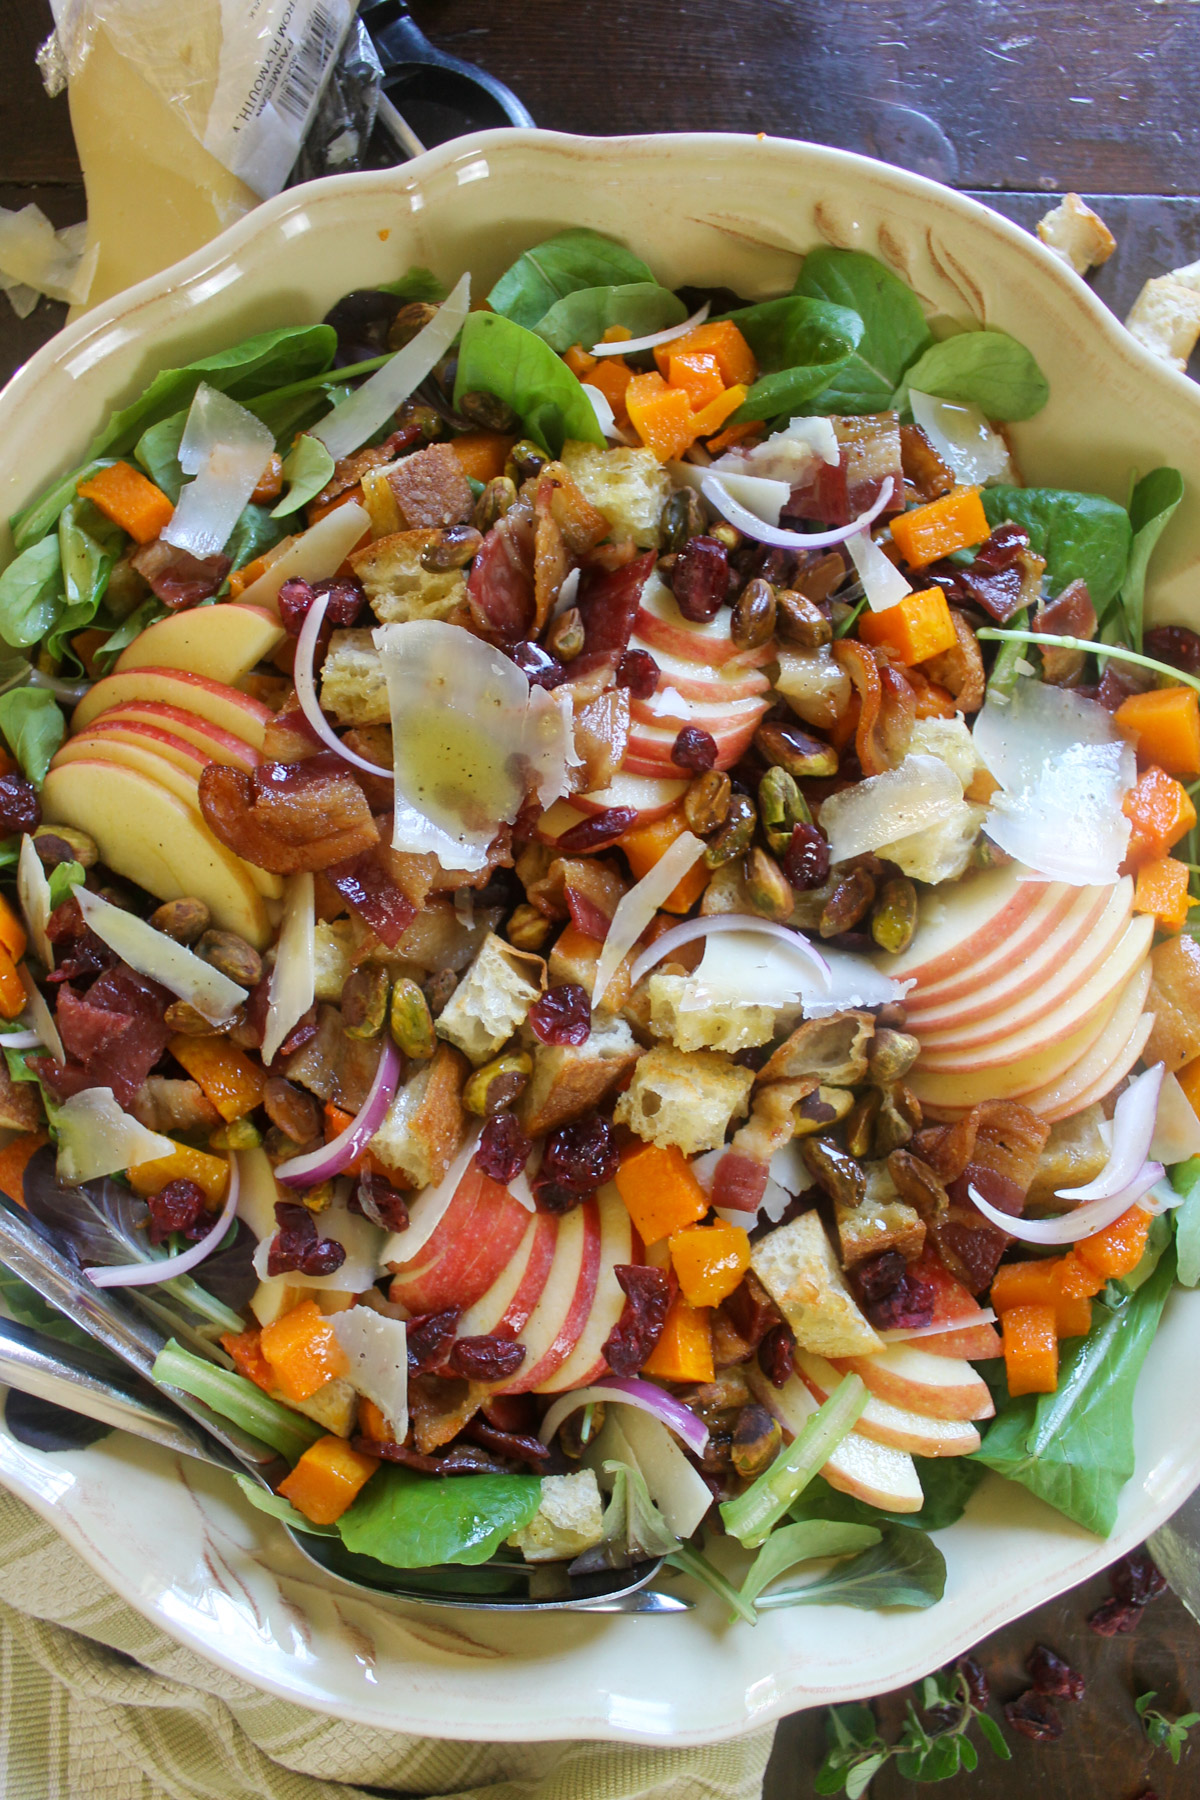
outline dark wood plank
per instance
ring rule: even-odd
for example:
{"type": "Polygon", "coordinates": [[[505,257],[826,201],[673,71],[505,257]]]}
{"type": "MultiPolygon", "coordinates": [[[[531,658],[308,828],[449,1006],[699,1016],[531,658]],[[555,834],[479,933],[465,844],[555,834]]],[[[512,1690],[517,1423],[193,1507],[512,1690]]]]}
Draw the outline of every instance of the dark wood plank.
{"type": "Polygon", "coordinates": [[[80,170],[71,128],[66,94],[51,100],[45,93],[34,55],[53,25],[48,0],[5,0],[3,11],[3,37],[4,68],[0,83],[0,184],[51,183],[79,184],[80,170]]]}

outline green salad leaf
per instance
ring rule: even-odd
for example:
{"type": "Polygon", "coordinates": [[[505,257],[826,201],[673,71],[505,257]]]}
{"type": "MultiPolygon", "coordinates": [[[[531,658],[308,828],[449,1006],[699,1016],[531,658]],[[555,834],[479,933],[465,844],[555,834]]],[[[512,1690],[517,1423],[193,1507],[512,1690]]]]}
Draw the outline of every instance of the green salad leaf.
{"type": "Polygon", "coordinates": [[[84,884],[86,877],[86,871],[80,863],[73,860],[56,865],[50,872],[48,879],[49,905],[51,912],[70,898],[76,887],[84,884]]]}
{"type": "Polygon", "coordinates": [[[923,1505],[917,1512],[897,1513],[885,1511],[833,1489],[823,1477],[816,1476],[788,1511],[793,1520],[821,1519],[872,1525],[886,1523],[929,1531],[940,1530],[956,1522],[962,1516],[968,1501],[983,1478],[984,1470],[967,1457],[940,1458],[913,1458],[925,1496],[923,1505]]]}
{"type": "Polygon", "coordinates": [[[272,548],[289,534],[287,525],[277,522],[272,512],[265,506],[250,502],[246,505],[237,520],[223,553],[230,558],[232,568],[236,569],[272,548]]]}
{"type": "Polygon", "coordinates": [[[297,1532],[337,1538],[339,1534],[336,1527],[315,1524],[299,1511],[282,1495],[269,1491],[248,1475],[234,1473],[234,1479],[248,1502],[260,1511],[274,1518],[297,1532]]]}
{"type": "Polygon", "coordinates": [[[737,310],[728,316],[747,340],[763,373],[751,387],[743,404],[732,417],[738,423],[796,413],[807,408],[847,364],[862,339],[864,328],[860,315],[846,307],[795,294],[737,310]]]}
{"type": "Polygon", "coordinates": [[[117,459],[110,457],[102,457],[85,462],[62,477],[56,483],[10,519],[15,549],[20,553],[53,529],[64,506],[75,497],[77,485],[117,459]]]}
{"type": "Polygon", "coordinates": [[[553,304],[533,329],[557,352],[562,353],[578,342],[586,351],[601,340],[609,327],[622,326],[635,338],[681,324],[688,314],[685,306],[672,291],[652,281],[578,289],[553,304]]]}
{"type": "Polygon", "coordinates": [[[151,1372],[155,1381],[176,1388],[204,1402],[219,1416],[229,1420],[293,1463],[323,1434],[320,1426],[265,1393],[245,1377],[184,1349],[174,1338],[169,1339],[157,1356],[151,1372]]]}
{"type": "Polygon", "coordinates": [[[133,452],[135,458],[153,482],[174,502],[178,501],[184,478],[179,459],[179,451],[189,411],[185,408],[147,428],[138,439],[133,452]]]}
{"type": "Polygon", "coordinates": [[[64,717],[52,694],[45,688],[21,687],[0,696],[0,731],[28,780],[40,787],[53,756],[63,741],[66,729],[64,717]]]}
{"type": "Polygon", "coordinates": [[[879,260],[865,252],[819,247],[806,256],[793,292],[855,312],[862,321],[863,332],[848,359],[812,405],[815,412],[853,414],[886,410],[907,367],[933,342],[917,296],[879,260]]]}
{"type": "Polygon", "coordinates": [[[1001,331],[981,329],[962,332],[931,345],[907,370],[894,402],[904,405],[910,388],[958,403],[977,405],[989,420],[1025,420],[1041,410],[1049,396],[1049,384],[1032,354],[1017,339],[1001,331]]]}
{"type": "Polygon", "coordinates": [[[926,1532],[889,1525],[883,1527],[879,1542],[810,1583],[764,1595],[757,1602],[759,1611],[794,1605],[832,1603],[867,1610],[889,1607],[929,1608],[944,1596],[947,1563],[934,1541],[926,1532]]]}
{"type": "Polygon", "coordinates": [[[636,284],[657,284],[648,264],[616,241],[588,228],[571,228],[553,236],[523,253],[498,281],[487,297],[492,311],[532,331],[556,303],[579,290],[636,284]]]}
{"type": "Polygon", "coordinates": [[[0,1263],[0,1299],[13,1320],[44,1335],[91,1351],[95,1350],[95,1340],[42,1299],[39,1294],[4,1265],[0,1263]]]}
{"type": "Polygon", "coordinates": [[[0,638],[13,647],[26,648],[38,643],[57,620],[63,604],[62,568],[59,539],[56,533],[42,538],[18,555],[0,575],[0,638]]]}
{"type": "Polygon", "coordinates": [[[1200,1284],[1200,1157],[1194,1157],[1185,1163],[1173,1166],[1168,1173],[1171,1184],[1183,1198],[1182,1204],[1174,1211],[1177,1264],[1177,1278],[1182,1285],[1192,1289],[1200,1284]]]}
{"type": "Polygon", "coordinates": [[[443,283],[427,268],[414,265],[398,280],[378,284],[377,291],[388,293],[396,296],[406,303],[419,302],[438,303],[445,299],[449,291],[443,283]]]}
{"type": "Polygon", "coordinates": [[[752,1605],[771,1583],[799,1564],[818,1559],[839,1557],[865,1550],[879,1543],[883,1534],[877,1527],[824,1520],[807,1520],[802,1522],[776,1527],[761,1546],[740,1588],[741,1599],[752,1605]]]}
{"type": "Polygon", "coordinates": [[[283,462],[283,472],[288,484],[287,490],[270,514],[271,519],[279,519],[294,512],[314,498],[328,483],[335,467],[334,459],[321,441],[307,433],[302,433],[283,462]]]}
{"type": "Polygon", "coordinates": [[[90,502],[76,497],[61,512],[58,527],[65,606],[46,635],[45,647],[56,660],[68,654],[75,664],[79,662],[69,643],[72,634],[92,624],[103,598],[109,577],[124,540],[124,533],[90,502]]]}
{"type": "Polygon", "coordinates": [[[1120,601],[1128,638],[1133,648],[1142,649],[1145,587],[1149,561],[1161,535],[1180,504],[1184,493],[1183,477],[1178,470],[1165,466],[1149,472],[1134,485],[1129,504],[1132,539],[1125,576],[1120,589],[1120,601]]]}
{"type": "Polygon", "coordinates": [[[1046,560],[1046,576],[1053,595],[1080,577],[1086,581],[1095,610],[1100,613],[1121,587],[1129,563],[1132,529],[1126,508],[1102,496],[1070,490],[1000,486],[984,487],[981,497],[988,522],[993,527],[1009,519],[1027,531],[1033,551],[1046,560]]]}
{"type": "Polygon", "coordinates": [[[541,1479],[532,1475],[472,1475],[439,1482],[399,1466],[384,1465],[369,1481],[338,1524],[347,1549],[369,1556],[390,1566],[401,1568],[483,1563],[514,1533],[530,1522],[540,1505],[541,1479]]]}
{"type": "Polygon", "coordinates": [[[555,457],[569,438],[604,446],[594,409],[578,380],[543,339],[497,313],[475,312],[468,315],[460,339],[454,400],[457,407],[462,394],[484,391],[506,402],[521,418],[525,431],[555,457]]]}
{"type": "Polygon", "coordinates": [[[1106,1292],[1110,1303],[1096,1302],[1092,1330],[1065,1352],[1055,1393],[1011,1399],[999,1408],[975,1457],[987,1467],[1019,1483],[1087,1529],[1106,1537],[1115,1524],[1120,1492],[1134,1470],[1134,1395],[1139,1374],[1176,1272],[1174,1248],[1164,1251],[1153,1274],[1132,1294],[1124,1297],[1112,1283],[1106,1292]]]}
{"type": "Polygon", "coordinates": [[[152,593],[114,628],[94,653],[94,659],[104,673],[109,672],[113,661],[147,626],[166,614],[168,610],[152,593]]]}

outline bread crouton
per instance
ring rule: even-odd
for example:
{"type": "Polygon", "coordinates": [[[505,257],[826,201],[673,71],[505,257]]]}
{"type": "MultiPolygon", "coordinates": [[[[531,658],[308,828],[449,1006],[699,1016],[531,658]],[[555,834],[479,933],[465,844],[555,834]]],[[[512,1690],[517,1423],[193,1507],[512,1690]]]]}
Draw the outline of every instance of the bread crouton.
{"type": "Polygon", "coordinates": [[[348,919],[316,922],[314,934],[315,987],[314,996],[317,1001],[333,1004],[339,1004],[343,985],[353,966],[353,957],[358,935],[354,921],[348,919]]]}
{"type": "Polygon", "coordinates": [[[775,1031],[775,1010],[767,1005],[716,999],[709,995],[695,977],[658,972],[649,979],[650,1025],[656,1036],[668,1038],[683,1052],[703,1048],[731,1052],[768,1043],[775,1031]]]}
{"type": "Polygon", "coordinates": [[[545,962],[538,956],[517,950],[494,933],[489,933],[435,1025],[439,1035],[458,1046],[476,1067],[495,1055],[525,1020],[531,1006],[546,987],[545,962]]]}
{"type": "Polygon", "coordinates": [[[961,715],[951,718],[932,717],[915,720],[907,754],[923,754],[938,758],[957,776],[965,791],[983,764],[976,750],[973,735],[961,715]]]}
{"type": "Polygon", "coordinates": [[[457,1151],[462,1137],[465,1118],[461,1095],[466,1073],[466,1064],[458,1050],[440,1044],[431,1061],[422,1065],[396,1093],[381,1126],[369,1143],[369,1153],[398,1188],[422,1189],[441,1179],[457,1151]]]}
{"type": "Polygon", "coordinates": [[[626,1073],[634,1066],[641,1052],[627,1024],[620,1018],[594,1018],[589,1038],[580,1046],[543,1044],[529,1033],[525,1047],[533,1054],[533,1074],[516,1107],[522,1127],[532,1137],[538,1137],[582,1115],[606,1100],[626,1073]]]}
{"type": "Polygon", "coordinates": [[[601,1541],[603,1534],[603,1503],[594,1470],[585,1468],[569,1474],[543,1477],[539,1509],[531,1521],[508,1539],[509,1545],[520,1550],[528,1563],[559,1561],[571,1558],[601,1541]]]}
{"type": "Polygon", "coordinates": [[[1058,1188],[1085,1185],[1095,1179],[1107,1164],[1110,1155],[1099,1130],[1104,1118],[1102,1106],[1096,1103],[1053,1125],[1038,1161],[1026,1198],[1026,1211],[1031,1217],[1044,1212],[1059,1213],[1067,1203],[1057,1197],[1058,1188]]]}
{"type": "MultiPolygon", "coordinates": [[[[361,582],[376,618],[383,623],[450,619],[465,602],[467,576],[462,569],[428,570],[422,565],[421,554],[437,542],[440,534],[432,530],[401,530],[381,537],[350,555],[351,566],[361,582]]],[[[369,723],[382,721],[361,719],[353,722],[369,723]]]]}
{"type": "Polygon", "coordinates": [[[297,1401],[279,1392],[274,1392],[273,1397],[313,1420],[329,1432],[343,1438],[349,1438],[355,1430],[358,1410],[358,1395],[351,1383],[343,1377],[333,1377],[304,1401],[297,1401]]]}
{"type": "Polygon", "coordinates": [[[4,1058],[0,1056],[0,1126],[12,1130],[25,1132],[37,1130],[45,1126],[38,1098],[38,1088],[35,1083],[13,1081],[4,1058]]]}
{"type": "Polygon", "coordinates": [[[868,1054],[874,1030],[874,1017],[868,1012],[847,1010],[824,1018],[809,1020],[798,1026],[774,1053],[759,1073],[758,1080],[763,1085],[776,1081],[810,1078],[830,1086],[848,1087],[864,1081],[868,1072],[868,1054]]]}
{"type": "Polygon", "coordinates": [[[1200,283],[1197,279],[1197,264],[1146,281],[1125,322],[1133,336],[1156,356],[1184,373],[1200,333],[1200,283]]]}
{"type": "Polygon", "coordinates": [[[648,1142],[676,1146],[689,1156],[722,1146],[730,1121],[745,1116],[754,1073],[733,1063],[725,1054],[708,1051],[682,1052],[662,1044],[640,1056],[628,1089],[620,1096],[613,1117],[648,1142]]]}
{"type": "Polygon", "coordinates": [[[381,658],[373,643],[370,629],[347,629],[334,632],[321,674],[320,700],[323,709],[332,714],[337,723],[344,726],[364,726],[388,724],[391,718],[386,681],[381,658]]]}
{"type": "Polygon", "coordinates": [[[221,1125],[221,1115],[194,1080],[151,1075],[144,1080],[135,1095],[129,1109],[133,1116],[149,1130],[162,1133],[183,1133],[215,1130],[221,1125]]]}
{"type": "Polygon", "coordinates": [[[561,460],[587,499],[605,516],[617,538],[631,538],[640,548],[657,548],[661,542],[660,525],[662,511],[670,492],[670,477],[649,449],[620,447],[605,449],[571,439],[565,444],[561,460]]]}
{"type": "Polygon", "coordinates": [[[861,1164],[867,1191],[861,1204],[853,1206],[835,1200],[835,1215],[843,1265],[848,1268],[857,1262],[885,1251],[896,1250],[911,1262],[920,1255],[925,1240],[925,1224],[914,1208],[902,1200],[886,1162],[861,1164]]]}
{"type": "Polygon", "coordinates": [[[1106,261],[1116,249],[1115,237],[1098,214],[1075,193],[1067,193],[1059,205],[1047,212],[1038,222],[1037,233],[1040,240],[1080,276],[1106,261]]]}
{"type": "Polygon", "coordinates": [[[909,878],[933,884],[958,879],[969,866],[972,849],[987,816],[987,807],[964,801],[957,803],[944,819],[902,838],[880,846],[876,853],[882,859],[894,862],[909,878]]]}
{"type": "Polygon", "coordinates": [[[459,459],[449,444],[441,443],[405,455],[381,469],[395,497],[404,529],[441,528],[469,521],[474,505],[474,496],[459,459]]]}
{"type": "Polygon", "coordinates": [[[592,998],[593,1010],[615,1014],[625,1006],[630,994],[630,973],[633,957],[632,952],[622,961],[610,979],[603,996],[598,997],[593,993],[602,944],[599,939],[587,937],[575,927],[568,927],[559,936],[549,953],[548,972],[551,985],[574,983],[581,986],[592,998]]]}
{"type": "Polygon", "coordinates": [[[766,1234],[751,1250],[751,1269],[783,1314],[800,1347],[828,1357],[871,1354],[882,1349],[882,1342],[854,1301],[817,1211],[812,1210],[766,1234]]]}

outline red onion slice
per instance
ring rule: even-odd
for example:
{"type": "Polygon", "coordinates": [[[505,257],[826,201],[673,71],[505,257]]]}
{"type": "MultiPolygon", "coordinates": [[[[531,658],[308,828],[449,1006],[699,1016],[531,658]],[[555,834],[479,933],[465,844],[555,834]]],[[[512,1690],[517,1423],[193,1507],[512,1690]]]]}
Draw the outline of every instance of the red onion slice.
{"type": "Polygon", "coordinates": [[[1117,1100],[1112,1121],[1112,1136],[1109,1160],[1101,1174],[1087,1184],[1058,1191],[1058,1197],[1086,1202],[1105,1199],[1129,1186],[1147,1161],[1155,1129],[1158,1104],[1166,1066],[1160,1061],[1135,1079],[1117,1100]]]}
{"type": "Polygon", "coordinates": [[[1124,1189],[1110,1196],[1088,1202],[1067,1214],[1044,1220],[1027,1220],[1007,1214],[992,1205],[971,1185],[968,1190],[971,1199],[982,1214],[1006,1234],[1026,1243],[1053,1246],[1072,1244],[1105,1228],[1119,1218],[1134,1204],[1139,1202],[1162,1177],[1165,1171],[1160,1163],[1146,1163],[1136,1178],[1124,1189]]]}
{"type": "Polygon", "coordinates": [[[630,971],[633,986],[653,967],[675,950],[699,938],[726,932],[752,932],[776,938],[813,966],[825,979],[825,986],[829,985],[829,966],[823,955],[802,935],[787,926],[752,915],[726,914],[687,920],[665,932],[640,954],[630,971]]]}
{"type": "Polygon", "coordinates": [[[88,1268],[83,1272],[96,1288],[148,1286],[188,1273],[206,1259],[222,1241],[235,1217],[240,1185],[238,1161],[234,1155],[228,1159],[229,1174],[227,1194],[221,1211],[215,1223],[204,1237],[185,1251],[163,1259],[99,1268],[88,1268]]]}
{"type": "Polygon", "coordinates": [[[373,1082],[361,1109],[349,1125],[335,1138],[318,1149],[290,1159],[275,1168],[276,1179],[290,1186],[303,1188],[316,1185],[338,1174],[364,1150],[383,1122],[396,1090],[401,1068],[400,1053],[389,1038],[385,1035],[380,1060],[373,1082]]]}
{"type": "Polygon", "coordinates": [[[711,300],[705,303],[680,324],[649,335],[593,345],[590,353],[597,357],[630,353],[653,348],[676,340],[684,336],[707,319],[711,308],[711,300]]]}
{"type": "Polygon", "coordinates": [[[22,1050],[34,1047],[42,1043],[41,1035],[37,1031],[31,1030],[20,1030],[10,1034],[0,1034],[0,1049],[22,1050]]]}
{"type": "Polygon", "coordinates": [[[796,532],[767,524],[733,498],[717,475],[707,473],[700,484],[704,496],[727,520],[745,535],[768,545],[793,550],[809,550],[834,546],[845,542],[854,535],[867,529],[884,510],[892,498],[893,477],[885,477],[879,495],[872,506],[847,525],[812,534],[796,532]]]}
{"type": "Polygon", "coordinates": [[[328,595],[318,595],[305,617],[297,642],[293,675],[298,700],[304,717],[326,745],[351,766],[377,777],[394,780],[393,771],[359,756],[346,747],[324,715],[317,696],[313,668],[316,647],[329,602],[328,595]]]}
{"type": "Polygon", "coordinates": [[[564,1419],[583,1406],[596,1402],[628,1404],[655,1417],[679,1437],[696,1456],[703,1455],[708,1439],[708,1431],[702,1420],[683,1403],[654,1384],[636,1377],[628,1379],[608,1377],[597,1383],[565,1393],[551,1405],[542,1422],[539,1432],[540,1441],[548,1445],[564,1419]]]}

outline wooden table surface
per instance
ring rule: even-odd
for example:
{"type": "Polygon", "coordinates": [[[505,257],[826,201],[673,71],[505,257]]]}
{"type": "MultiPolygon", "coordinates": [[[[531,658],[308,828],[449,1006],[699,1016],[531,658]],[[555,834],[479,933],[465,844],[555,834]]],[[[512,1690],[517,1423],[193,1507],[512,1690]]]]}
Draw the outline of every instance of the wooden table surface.
{"type": "MultiPolygon", "coordinates": [[[[1192,1],[954,0],[844,0],[835,5],[789,0],[526,0],[520,7],[473,0],[417,0],[411,10],[439,46],[482,64],[511,85],[544,127],[597,134],[705,129],[750,130],[813,140],[875,155],[971,192],[1029,228],[1067,187],[1088,196],[1115,231],[1120,249],[1096,280],[1097,291],[1123,316],[1147,275],[1200,259],[1200,141],[1194,105],[1200,74],[1200,9],[1192,1]]],[[[1162,1800],[1181,1800],[1200,1791],[1200,1749],[1187,1750],[1179,1767],[1144,1745],[1132,1698],[1151,1687],[1171,1714],[1200,1707],[1200,1629],[1172,1594],[1154,1603],[1128,1638],[1100,1639],[1084,1623],[1108,1590],[1102,1577],[1000,1632],[978,1649],[999,1705],[1024,1688],[1023,1658],[1037,1640],[1054,1647],[1088,1678],[1086,1700],[1062,1707],[1067,1729],[1058,1743],[1038,1747],[1016,1736],[1010,1765],[984,1754],[978,1772],[943,1785],[949,1800],[1007,1800],[1019,1793],[1063,1800],[1137,1800],[1149,1788],[1162,1800]]],[[[14,208],[35,199],[58,226],[83,218],[86,206],[64,98],[46,98],[32,59],[50,24],[47,0],[4,0],[6,69],[0,80],[0,204],[14,208]]],[[[765,1788],[766,1800],[807,1797],[825,1743],[822,1715],[798,1714],[781,1725],[765,1788]]],[[[0,378],[60,326],[66,309],[43,300],[27,321],[17,321],[0,296],[0,378]]],[[[874,1800],[899,1800],[925,1791],[885,1771],[872,1785],[874,1800]]],[[[903,1695],[878,1703],[886,1735],[894,1737],[903,1715],[903,1695]]]]}

